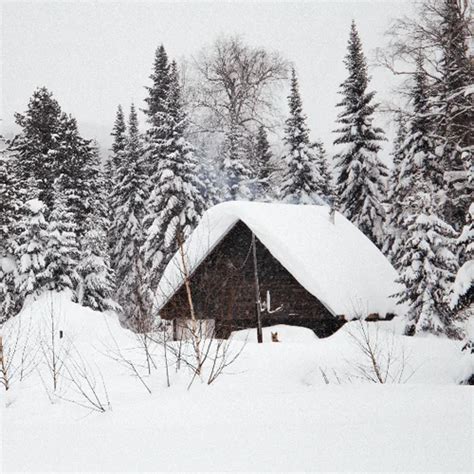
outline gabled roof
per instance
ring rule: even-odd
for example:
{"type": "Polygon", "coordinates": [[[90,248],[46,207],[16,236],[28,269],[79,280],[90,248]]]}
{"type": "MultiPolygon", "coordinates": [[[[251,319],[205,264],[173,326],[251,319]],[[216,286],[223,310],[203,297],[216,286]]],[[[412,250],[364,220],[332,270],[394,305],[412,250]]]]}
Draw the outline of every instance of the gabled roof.
{"type": "MultiPolygon", "coordinates": [[[[237,201],[222,203],[208,210],[203,216],[198,226],[184,244],[185,262],[191,274],[239,220],[244,222],[270,252],[305,289],[317,298],[334,314],[343,314],[350,317],[360,313],[368,314],[393,312],[399,315],[404,313],[407,308],[397,305],[396,299],[389,297],[402,289],[396,282],[397,273],[387,259],[365,235],[340,214],[336,212],[334,224],[329,220],[329,208],[324,206],[281,204],[237,201]]],[[[160,309],[183,284],[182,258],[178,252],[172,259],[165,270],[157,291],[157,305],[160,309]]]]}

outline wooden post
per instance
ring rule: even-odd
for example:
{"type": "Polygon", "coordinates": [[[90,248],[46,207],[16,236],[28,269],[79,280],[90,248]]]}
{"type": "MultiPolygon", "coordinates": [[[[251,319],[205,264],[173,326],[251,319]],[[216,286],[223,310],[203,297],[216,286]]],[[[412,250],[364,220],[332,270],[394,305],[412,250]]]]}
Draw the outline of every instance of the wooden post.
{"type": "Polygon", "coordinates": [[[255,296],[256,314],[257,322],[257,342],[262,344],[263,340],[262,326],[261,315],[261,311],[260,292],[258,274],[257,262],[256,247],[256,242],[255,235],[252,231],[252,247],[254,270],[254,274],[255,296]]]}

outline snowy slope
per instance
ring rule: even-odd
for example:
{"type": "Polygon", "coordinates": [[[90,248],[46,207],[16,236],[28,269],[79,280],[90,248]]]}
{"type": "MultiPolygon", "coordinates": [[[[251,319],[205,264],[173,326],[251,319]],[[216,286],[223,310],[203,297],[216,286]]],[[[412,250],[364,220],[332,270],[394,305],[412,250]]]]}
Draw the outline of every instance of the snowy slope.
{"type": "MultiPolygon", "coordinates": [[[[388,261],[370,240],[340,214],[336,213],[334,225],[330,222],[327,207],[319,206],[248,202],[226,202],[213,207],[205,213],[198,227],[186,242],[185,249],[187,264],[192,272],[238,220],[242,221],[254,232],[257,237],[296,279],[304,287],[321,301],[334,314],[343,314],[349,317],[354,316],[356,312],[385,314],[390,311],[400,315],[405,313],[405,307],[397,305],[395,299],[389,297],[401,290],[394,281],[397,277],[397,273],[388,261]]],[[[158,288],[158,307],[162,306],[182,282],[181,260],[178,253],[168,265],[158,288]]]]}
{"type": "MultiPolygon", "coordinates": [[[[70,302],[66,295],[47,294],[2,329],[4,336],[20,324],[25,328],[31,320],[30,341],[41,343],[43,330],[49,326],[51,306],[57,318],[57,325],[96,374],[101,370],[112,408],[104,413],[92,412],[68,400],[82,401],[67,382],[62,384],[58,396],[46,391],[36,372],[1,395],[8,406],[2,413],[3,453],[2,466],[4,471],[83,472],[236,471],[400,471],[472,472],[472,388],[454,385],[472,368],[472,358],[459,350],[459,343],[431,336],[419,338],[398,335],[397,321],[370,324],[371,335],[380,332],[381,341],[393,341],[408,354],[407,375],[413,373],[406,385],[379,385],[353,378],[348,380],[361,356],[350,336],[359,323],[353,321],[329,338],[319,339],[303,328],[279,326],[264,331],[264,344],[255,343],[255,329],[235,333],[234,348],[244,350],[236,361],[212,386],[198,380],[187,390],[191,374],[184,368],[171,371],[171,388],[166,387],[162,347],[153,348],[153,354],[157,367],[149,377],[142,366],[142,354],[134,335],[120,326],[115,316],[98,313],[70,302]],[[117,346],[137,364],[152,393],[147,392],[137,378],[109,356],[108,349],[117,346]],[[270,343],[269,331],[278,331],[280,343],[270,343]],[[325,383],[320,370],[326,373],[330,383],[325,383]]],[[[47,368],[40,358],[38,368],[46,386],[50,385],[47,368]]]]}

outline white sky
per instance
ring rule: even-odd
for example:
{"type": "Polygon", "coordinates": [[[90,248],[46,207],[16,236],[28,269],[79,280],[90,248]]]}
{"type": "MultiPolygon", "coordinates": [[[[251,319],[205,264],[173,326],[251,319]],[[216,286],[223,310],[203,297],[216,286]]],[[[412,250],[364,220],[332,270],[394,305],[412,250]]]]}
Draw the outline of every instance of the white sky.
{"type": "MultiPolygon", "coordinates": [[[[294,63],[300,80],[304,107],[309,119],[313,138],[322,138],[328,147],[334,138],[331,133],[337,112],[338,86],[345,76],[343,63],[351,18],[355,19],[369,60],[374,48],[384,43],[383,35],[392,19],[409,12],[412,1],[370,1],[252,2],[136,2],[132,1],[56,2],[2,2],[2,115],[4,132],[15,130],[13,115],[14,111],[23,112],[34,89],[44,85],[52,91],[64,110],[77,117],[83,136],[98,139],[102,147],[110,147],[110,132],[118,103],[127,107],[131,101],[142,107],[156,46],[163,42],[169,55],[179,60],[197,53],[201,47],[211,42],[220,34],[240,34],[250,44],[277,50],[294,63]]],[[[373,77],[371,88],[378,91],[377,101],[388,100],[395,80],[389,73],[378,68],[370,70],[373,77]]]]}

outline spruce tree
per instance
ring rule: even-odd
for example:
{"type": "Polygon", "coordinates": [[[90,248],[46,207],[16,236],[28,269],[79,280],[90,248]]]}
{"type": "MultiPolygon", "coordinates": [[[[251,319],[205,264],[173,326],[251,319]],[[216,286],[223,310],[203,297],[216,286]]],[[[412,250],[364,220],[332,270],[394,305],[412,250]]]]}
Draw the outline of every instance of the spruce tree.
{"type": "Polygon", "coordinates": [[[397,128],[396,136],[393,145],[393,149],[391,154],[393,165],[389,175],[387,190],[387,198],[385,203],[387,210],[385,239],[382,251],[391,261],[392,265],[396,266],[396,261],[395,257],[400,247],[402,237],[403,203],[406,196],[410,189],[407,189],[406,184],[401,178],[402,172],[402,164],[404,164],[404,155],[405,151],[404,144],[407,134],[407,119],[403,113],[399,111],[395,120],[397,128]]]}
{"type": "Polygon", "coordinates": [[[326,203],[333,205],[335,204],[334,187],[332,172],[329,165],[326,151],[324,145],[321,141],[317,141],[312,144],[315,153],[317,166],[321,177],[321,185],[320,192],[321,196],[326,203]]]}
{"type": "Polygon", "coordinates": [[[255,160],[257,189],[257,198],[264,200],[270,197],[272,190],[272,175],[274,171],[272,162],[273,158],[265,127],[263,125],[259,127],[257,135],[255,151],[255,160]]]}
{"type": "Polygon", "coordinates": [[[252,196],[251,182],[253,175],[250,163],[248,150],[245,145],[245,140],[241,130],[236,124],[231,124],[223,145],[222,175],[225,177],[226,187],[223,194],[224,201],[235,200],[250,200],[252,196]]]}
{"type": "Polygon", "coordinates": [[[39,191],[38,198],[46,205],[45,212],[47,216],[52,207],[53,197],[53,185],[56,174],[58,139],[61,126],[60,121],[61,109],[53,94],[43,87],[35,90],[28,104],[27,111],[23,114],[15,114],[16,122],[22,129],[20,134],[14,141],[13,151],[17,154],[17,174],[23,183],[29,183],[39,191]]]}
{"type": "Polygon", "coordinates": [[[402,254],[399,259],[400,269],[400,281],[406,289],[398,295],[400,302],[407,302],[409,306],[407,333],[420,332],[429,332],[435,334],[449,334],[454,328],[454,322],[446,304],[446,296],[452,284],[457,263],[456,257],[451,250],[453,245],[454,229],[436,215],[436,205],[432,196],[431,191],[420,176],[417,180],[417,189],[406,201],[407,210],[405,215],[404,224],[406,232],[402,254]]]}
{"type": "MultiPolygon", "coordinates": [[[[435,152],[436,144],[432,136],[432,124],[429,115],[428,88],[421,58],[420,56],[413,86],[410,92],[413,109],[412,116],[407,125],[405,139],[398,153],[400,160],[398,167],[397,181],[393,190],[392,203],[393,209],[392,214],[395,221],[392,225],[396,226],[397,239],[394,243],[395,247],[390,249],[392,257],[396,267],[400,267],[399,259],[404,250],[404,240],[407,230],[404,226],[405,211],[407,207],[407,201],[420,184],[427,187],[428,191],[437,205],[441,207],[442,197],[440,190],[443,179],[443,175],[440,161],[435,152]]],[[[436,215],[442,218],[442,211],[440,207],[436,210],[436,215]]]]}
{"type": "MultiPolygon", "coordinates": [[[[105,163],[105,176],[108,189],[111,190],[114,184],[116,171],[120,165],[126,145],[126,128],[123,110],[120,104],[117,109],[115,122],[111,134],[113,138],[112,149],[111,147],[112,154],[105,163]]],[[[112,208],[111,210],[112,214],[114,211],[112,208]]]]}
{"type": "Polygon", "coordinates": [[[324,185],[313,146],[310,141],[309,131],[303,111],[302,102],[299,91],[299,86],[295,71],[293,68],[291,82],[291,92],[288,99],[290,114],[286,121],[284,142],[286,150],[283,158],[286,166],[283,175],[279,191],[280,199],[285,202],[297,204],[323,204],[322,195],[322,189],[324,185]]]}
{"type": "Polygon", "coordinates": [[[466,223],[456,242],[457,243],[460,266],[456,273],[456,277],[449,296],[449,300],[450,308],[454,311],[459,319],[466,317],[474,316],[474,203],[471,203],[466,219],[466,223]]]}
{"type": "Polygon", "coordinates": [[[47,235],[47,240],[45,254],[46,267],[45,274],[48,281],[48,289],[59,292],[68,289],[72,294],[75,290],[79,279],[77,270],[79,255],[79,246],[76,233],[76,225],[74,221],[74,217],[67,204],[68,196],[61,185],[61,177],[59,177],[55,183],[54,196],[54,206],[49,218],[46,231],[47,235]]]}
{"type": "Polygon", "coordinates": [[[23,303],[28,296],[36,297],[44,291],[49,289],[48,285],[50,281],[46,272],[47,261],[46,260],[46,255],[48,239],[47,223],[44,217],[44,213],[46,206],[39,199],[35,198],[26,202],[24,206],[24,215],[20,223],[20,230],[15,247],[15,252],[18,263],[18,274],[16,283],[18,294],[23,303]]]}
{"type": "Polygon", "coordinates": [[[144,150],[138,126],[138,119],[133,103],[130,112],[127,140],[123,159],[117,170],[117,182],[113,190],[112,198],[115,205],[115,210],[112,222],[112,232],[118,237],[112,253],[112,265],[116,274],[117,284],[116,296],[125,313],[127,318],[134,318],[136,314],[136,294],[146,291],[138,285],[145,285],[144,276],[144,264],[140,250],[143,243],[143,219],[146,198],[145,185],[147,177],[145,173],[143,160],[144,150]],[[141,272],[138,276],[135,271],[141,272]]]}
{"type": "Polygon", "coordinates": [[[341,212],[378,246],[382,244],[385,211],[382,202],[385,191],[385,179],[387,172],[385,165],[381,162],[377,155],[381,148],[380,142],[385,139],[382,129],[373,125],[373,115],[376,109],[377,105],[373,103],[374,92],[367,92],[369,80],[366,61],[362,48],[362,44],[354,22],[352,22],[348,46],[348,51],[344,61],[348,72],[348,77],[341,85],[342,101],[337,105],[344,110],[338,115],[338,122],[342,126],[335,131],[339,135],[333,144],[345,146],[343,150],[337,154],[336,159],[338,173],[336,190],[341,212]]]}
{"type": "Polygon", "coordinates": [[[161,151],[166,153],[161,154],[156,173],[152,177],[153,188],[146,205],[147,213],[144,220],[146,236],[143,248],[150,279],[151,288],[155,288],[166,265],[178,246],[178,238],[185,239],[196,225],[200,216],[204,210],[204,203],[199,191],[200,184],[196,175],[197,161],[192,147],[185,138],[187,123],[187,117],[182,105],[178,74],[176,64],[172,64],[170,75],[170,83],[162,128],[166,131],[165,135],[169,137],[165,142],[160,144],[161,151]]]}
{"type": "Polygon", "coordinates": [[[16,261],[14,256],[16,237],[18,230],[18,222],[21,218],[22,212],[22,199],[19,182],[17,181],[13,164],[15,157],[8,154],[7,150],[1,150],[0,153],[0,325],[16,313],[19,309],[20,302],[15,287],[16,261]]]}
{"type": "Polygon", "coordinates": [[[80,193],[84,196],[85,206],[84,213],[79,234],[80,242],[80,257],[79,264],[77,269],[80,279],[77,291],[78,302],[83,305],[99,311],[116,310],[120,308],[113,300],[113,295],[115,288],[115,276],[110,264],[107,241],[107,231],[109,227],[108,209],[106,199],[105,177],[101,169],[98,149],[96,145],[92,144],[86,157],[83,170],[82,179],[87,184],[80,193]]]}

